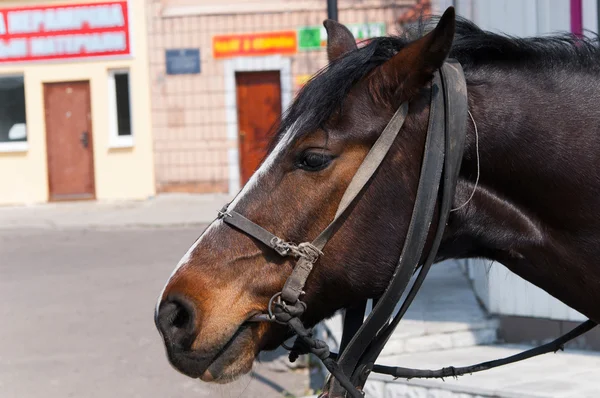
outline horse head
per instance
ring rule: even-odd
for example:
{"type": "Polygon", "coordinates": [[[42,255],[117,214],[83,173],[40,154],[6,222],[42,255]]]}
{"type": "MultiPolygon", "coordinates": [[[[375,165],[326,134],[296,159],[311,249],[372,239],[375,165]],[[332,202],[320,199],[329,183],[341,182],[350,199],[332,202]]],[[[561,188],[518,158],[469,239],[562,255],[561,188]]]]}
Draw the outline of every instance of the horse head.
{"type": "MultiPolygon", "coordinates": [[[[409,101],[410,107],[403,127],[380,168],[352,204],[343,221],[335,231],[309,276],[301,300],[308,305],[301,320],[310,327],[338,311],[382,294],[390,279],[405,237],[415,199],[429,113],[430,81],[447,57],[453,42],[455,26],[454,10],[450,8],[428,34],[414,41],[377,40],[358,48],[354,37],[346,27],[329,19],[324,22],[328,35],[328,66],[313,77],[301,91],[281,122],[269,154],[229,207],[286,241],[304,242],[313,240],[333,219],[342,196],[366,155],[400,105],[409,101]]],[[[266,312],[270,299],[281,290],[294,265],[293,259],[279,256],[270,247],[217,218],[201,235],[177,265],[160,296],[156,311],[156,323],[163,337],[170,362],[181,372],[191,377],[222,384],[250,371],[258,352],[278,347],[289,335],[286,327],[275,323],[247,322],[256,314],[266,312]]]]}

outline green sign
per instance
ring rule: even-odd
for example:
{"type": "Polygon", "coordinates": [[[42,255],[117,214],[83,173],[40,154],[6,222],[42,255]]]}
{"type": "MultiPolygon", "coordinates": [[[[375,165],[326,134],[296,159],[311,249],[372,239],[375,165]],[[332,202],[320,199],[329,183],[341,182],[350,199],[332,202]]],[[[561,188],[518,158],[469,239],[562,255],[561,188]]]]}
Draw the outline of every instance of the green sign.
{"type": "MultiPolygon", "coordinates": [[[[327,42],[327,33],[325,27],[315,26],[306,26],[298,29],[298,44],[300,50],[310,50],[319,49],[326,46],[327,42]]],[[[375,37],[386,35],[386,28],[385,23],[364,23],[362,24],[352,24],[346,25],[353,34],[356,40],[359,41],[375,37]]]]}

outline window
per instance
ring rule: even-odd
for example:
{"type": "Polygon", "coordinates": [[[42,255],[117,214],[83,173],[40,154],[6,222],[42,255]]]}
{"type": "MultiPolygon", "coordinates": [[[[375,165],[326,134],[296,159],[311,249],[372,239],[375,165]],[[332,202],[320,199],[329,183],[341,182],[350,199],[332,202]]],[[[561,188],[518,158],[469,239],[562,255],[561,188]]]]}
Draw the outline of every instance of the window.
{"type": "Polygon", "coordinates": [[[130,93],[130,76],[129,71],[118,70],[110,72],[109,77],[109,99],[111,107],[110,111],[111,115],[110,119],[111,125],[110,139],[109,143],[111,147],[128,147],[133,146],[133,142],[130,93]]]}
{"type": "Polygon", "coordinates": [[[0,76],[0,152],[27,150],[27,141],[26,120],[25,101],[24,80],[23,76],[0,76]]]}

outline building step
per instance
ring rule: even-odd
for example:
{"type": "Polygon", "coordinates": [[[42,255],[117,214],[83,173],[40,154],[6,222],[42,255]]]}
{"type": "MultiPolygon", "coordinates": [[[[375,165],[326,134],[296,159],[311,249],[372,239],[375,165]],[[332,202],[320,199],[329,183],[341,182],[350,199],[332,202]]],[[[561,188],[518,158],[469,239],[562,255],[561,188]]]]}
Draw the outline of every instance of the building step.
{"type": "MultiPolygon", "coordinates": [[[[399,326],[394,332],[381,355],[388,356],[408,353],[444,350],[486,344],[494,344],[497,340],[498,320],[490,318],[480,305],[473,292],[470,284],[459,265],[455,262],[448,261],[436,265],[432,268],[423,285],[399,326]]],[[[333,337],[327,341],[334,349],[341,339],[342,329],[342,314],[338,314],[325,322],[333,337]]]]}
{"type": "MultiPolygon", "coordinates": [[[[410,353],[452,349],[480,345],[489,345],[497,342],[497,332],[498,322],[492,318],[470,323],[457,323],[430,325],[408,319],[403,320],[386,345],[381,356],[390,356],[410,353]]],[[[333,338],[325,339],[333,350],[337,350],[337,343],[341,341],[342,327],[342,315],[337,315],[325,322],[333,338]]]]}
{"type": "Polygon", "coordinates": [[[459,329],[446,332],[437,332],[430,334],[417,335],[403,338],[399,338],[395,336],[389,340],[381,355],[382,357],[391,356],[408,353],[425,352],[443,350],[481,345],[492,344],[497,341],[497,323],[494,319],[489,321],[463,330],[459,329]]]}

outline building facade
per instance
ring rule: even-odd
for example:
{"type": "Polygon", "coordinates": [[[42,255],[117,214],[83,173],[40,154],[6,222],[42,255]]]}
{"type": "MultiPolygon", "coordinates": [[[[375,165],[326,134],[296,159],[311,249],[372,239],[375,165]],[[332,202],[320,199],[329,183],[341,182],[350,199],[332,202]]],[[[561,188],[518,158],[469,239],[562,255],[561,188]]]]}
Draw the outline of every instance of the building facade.
{"type": "MultiPolygon", "coordinates": [[[[156,182],[158,191],[213,192],[235,194],[253,172],[263,157],[272,131],[271,127],[286,109],[299,89],[309,77],[327,64],[326,49],[326,33],[322,23],[327,17],[326,2],[321,0],[267,0],[252,2],[241,0],[146,0],[148,9],[150,72],[152,85],[152,118],[154,137],[156,182]]],[[[399,20],[423,1],[407,0],[339,0],[339,20],[349,26],[358,40],[397,32],[399,20]]]]}
{"type": "Polygon", "coordinates": [[[0,3],[0,90],[0,205],[38,203],[50,201],[92,199],[104,200],[143,199],[154,194],[154,182],[151,125],[149,117],[150,104],[145,7],[143,0],[100,1],[79,1],[28,0],[0,3]]]}

